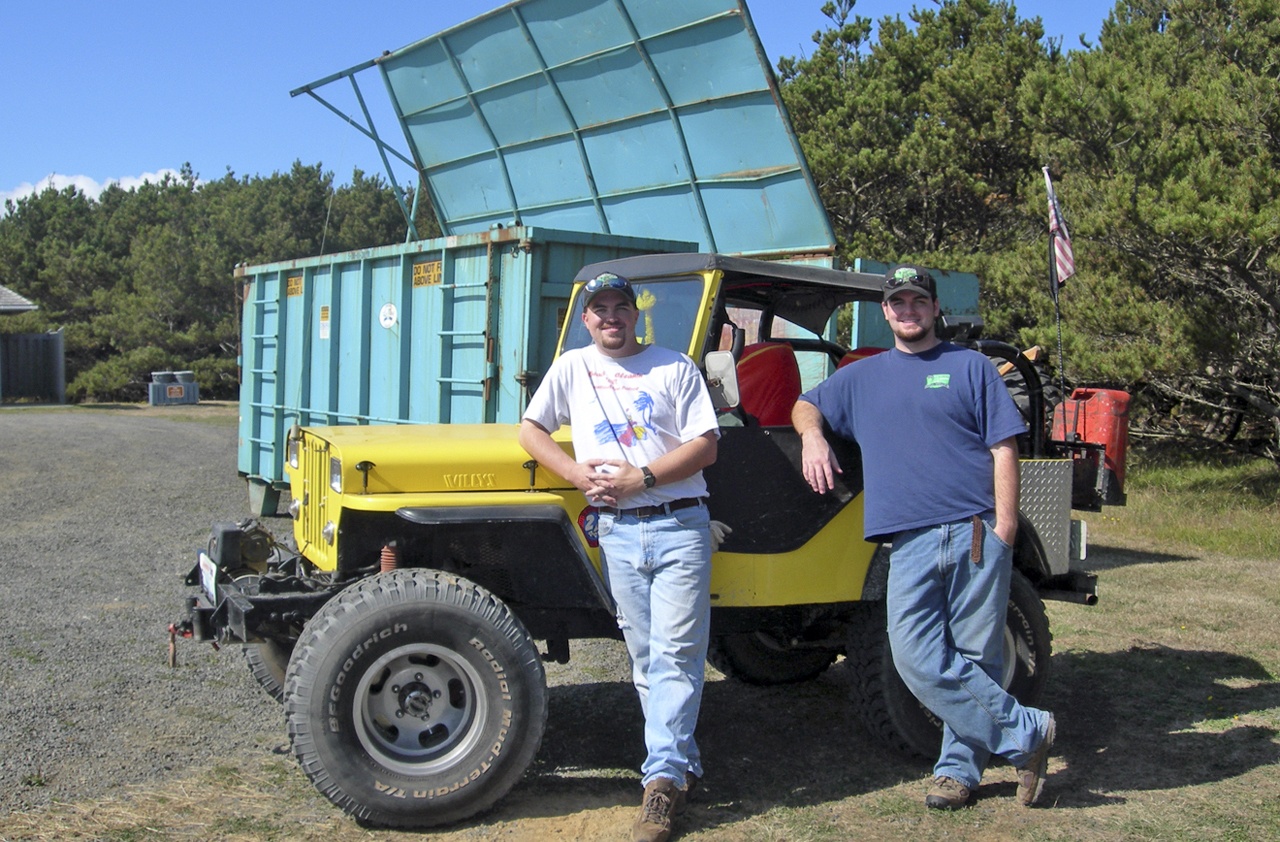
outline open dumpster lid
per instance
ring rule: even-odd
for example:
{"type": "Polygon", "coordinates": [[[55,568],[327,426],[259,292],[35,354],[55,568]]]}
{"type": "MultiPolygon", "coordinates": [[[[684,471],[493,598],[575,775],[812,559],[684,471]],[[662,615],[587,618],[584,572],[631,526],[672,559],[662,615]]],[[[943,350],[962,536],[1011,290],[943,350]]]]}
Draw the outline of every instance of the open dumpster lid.
{"type": "MultiPolygon", "coordinates": [[[[518,0],[456,27],[293,91],[318,97],[317,88],[375,66],[381,73],[401,126],[413,166],[421,173],[445,235],[460,234],[511,224],[699,242],[703,251],[747,254],[833,253],[834,237],[744,2],[737,0],[518,0]]],[[[371,124],[366,134],[385,147],[371,124]]]]}

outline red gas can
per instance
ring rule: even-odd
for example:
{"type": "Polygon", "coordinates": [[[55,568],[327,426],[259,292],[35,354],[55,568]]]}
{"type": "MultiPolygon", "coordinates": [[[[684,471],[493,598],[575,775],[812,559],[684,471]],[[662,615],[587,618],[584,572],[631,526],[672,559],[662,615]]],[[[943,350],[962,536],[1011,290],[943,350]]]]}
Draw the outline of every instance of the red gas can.
{"type": "Polygon", "coordinates": [[[1122,503],[1124,498],[1123,488],[1128,436],[1128,419],[1130,396],[1124,391],[1087,388],[1078,388],[1073,391],[1070,398],[1055,406],[1051,439],[1069,444],[1079,442],[1102,446],[1103,452],[1099,485],[1105,503],[1122,503]]]}

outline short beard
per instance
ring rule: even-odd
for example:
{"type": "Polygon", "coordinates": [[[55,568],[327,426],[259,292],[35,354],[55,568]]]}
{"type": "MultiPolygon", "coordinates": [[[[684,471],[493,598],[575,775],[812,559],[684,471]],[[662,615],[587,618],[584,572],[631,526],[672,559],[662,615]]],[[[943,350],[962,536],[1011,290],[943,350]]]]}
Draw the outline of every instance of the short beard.
{"type": "Polygon", "coordinates": [[[893,333],[899,339],[907,343],[915,343],[926,339],[932,334],[932,326],[927,328],[918,324],[911,325],[899,325],[893,329],[893,333]]]}
{"type": "Polygon", "coordinates": [[[615,336],[606,334],[601,330],[599,337],[599,344],[602,350],[620,350],[626,347],[627,343],[627,338],[624,332],[620,332],[615,336]]]}

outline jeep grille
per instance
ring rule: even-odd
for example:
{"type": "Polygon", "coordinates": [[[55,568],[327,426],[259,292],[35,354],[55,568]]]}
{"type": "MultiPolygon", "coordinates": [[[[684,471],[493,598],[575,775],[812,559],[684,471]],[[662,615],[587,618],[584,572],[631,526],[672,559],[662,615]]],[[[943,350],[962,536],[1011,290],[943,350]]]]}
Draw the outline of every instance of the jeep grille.
{"type": "Polygon", "coordinates": [[[323,536],[324,527],[332,518],[336,523],[337,511],[331,512],[331,490],[328,483],[329,471],[329,446],[326,441],[309,435],[303,435],[298,475],[302,485],[298,519],[295,525],[295,536],[300,551],[321,568],[332,569],[336,567],[336,546],[330,546],[323,536]]]}

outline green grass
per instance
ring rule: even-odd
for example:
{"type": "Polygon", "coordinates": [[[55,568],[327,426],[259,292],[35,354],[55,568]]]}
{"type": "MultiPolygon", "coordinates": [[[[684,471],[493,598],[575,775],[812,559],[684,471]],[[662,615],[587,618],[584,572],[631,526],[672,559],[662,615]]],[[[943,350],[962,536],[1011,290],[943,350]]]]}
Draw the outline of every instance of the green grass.
{"type": "Polygon", "coordinates": [[[1204,552],[1256,558],[1280,558],[1280,531],[1275,525],[1280,518],[1280,466],[1268,459],[1229,455],[1202,457],[1171,449],[1131,450],[1126,478],[1127,505],[1087,517],[1098,540],[1104,541],[1113,536],[1174,548],[1192,547],[1204,552]]]}
{"type": "Polygon", "coordinates": [[[238,420],[238,405],[236,401],[210,400],[197,403],[153,407],[146,403],[94,403],[72,404],[4,404],[0,409],[15,409],[27,414],[42,414],[68,412],[81,413],[112,412],[124,412],[163,418],[174,421],[206,424],[216,426],[234,426],[238,420]]]}
{"type": "Polygon", "coordinates": [[[20,659],[30,664],[38,664],[44,661],[44,654],[38,651],[22,648],[14,648],[11,652],[12,656],[20,659]]]}

